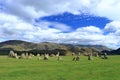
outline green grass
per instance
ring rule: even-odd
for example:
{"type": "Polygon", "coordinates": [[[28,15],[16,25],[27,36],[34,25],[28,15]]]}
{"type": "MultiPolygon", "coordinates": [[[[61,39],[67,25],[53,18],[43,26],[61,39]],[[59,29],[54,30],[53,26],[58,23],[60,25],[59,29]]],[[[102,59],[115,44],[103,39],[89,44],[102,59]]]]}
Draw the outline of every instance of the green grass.
{"type": "Polygon", "coordinates": [[[62,56],[63,60],[61,61],[57,61],[55,57],[50,58],[50,60],[46,61],[42,60],[38,61],[36,57],[35,57],[31,59],[15,59],[9,58],[6,56],[0,56],[0,80],[120,80],[120,56],[109,56],[109,58],[108,60],[104,60],[99,58],[94,58],[94,60],[93,61],[89,61],[88,62],[87,57],[82,56],[80,60],[81,61],[72,61],[72,57],[69,56],[63,57],[62,56]]]}

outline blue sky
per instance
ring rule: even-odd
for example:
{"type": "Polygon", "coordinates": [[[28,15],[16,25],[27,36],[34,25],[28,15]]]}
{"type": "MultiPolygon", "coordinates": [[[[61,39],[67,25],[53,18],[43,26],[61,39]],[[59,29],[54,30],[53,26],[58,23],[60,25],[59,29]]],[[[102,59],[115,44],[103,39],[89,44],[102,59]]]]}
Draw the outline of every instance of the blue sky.
{"type": "Polygon", "coordinates": [[[106,24],[111,22],[112,20],[109,19],[105,17],[101,17],[87,14],[83,14],[85,13],[79,15],[75,15],[70,13],[64,12],[66,13],[56,15],[46,16],[41,18],[37,20],[39,23],[39,20],[43,20],[51,22],[57,22],[68,25],[69,26],[74,30],[75,30],[80,27],[92,26],[96,26],[102,29],[103,29],[106,24]]]}
{"type": "Polygon", "coordinates": [[[22,40],[39,43],[40,42],[51,42],[60,43],[73,44],[94,45],[102,45],[107,46],[107,47],[116,49],[120,47],[120,15],[119,17],[120,11],[120,0],[68,0],[18,0],[0,0],[0,33],[1,39],[0,37],[0,42],[8,40],[22,40]]]}

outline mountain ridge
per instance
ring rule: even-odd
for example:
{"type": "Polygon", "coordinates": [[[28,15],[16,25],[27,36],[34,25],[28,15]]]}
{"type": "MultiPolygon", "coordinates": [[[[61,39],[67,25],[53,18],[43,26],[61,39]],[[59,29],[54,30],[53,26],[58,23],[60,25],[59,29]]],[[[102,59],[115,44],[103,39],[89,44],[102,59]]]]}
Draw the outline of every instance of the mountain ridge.
{"type": "Polygon", "coordinates": [[[56,43],[44,42],[38,43],[30,42],[19,40],[7,40],[9,41],[0,42],[0,50],[8,50],[23,51],[38,50],[54,50],[59,49],[60,50],[64,50],[68,52],[72,52],[70,53],[75,52],[88,53],[93,51],[94,52],[99,52],[103,50],[111,51],[109,50],[112,50],[104,46],[100,45],[81,45],[67,44],[60,44],[56,43]]]}

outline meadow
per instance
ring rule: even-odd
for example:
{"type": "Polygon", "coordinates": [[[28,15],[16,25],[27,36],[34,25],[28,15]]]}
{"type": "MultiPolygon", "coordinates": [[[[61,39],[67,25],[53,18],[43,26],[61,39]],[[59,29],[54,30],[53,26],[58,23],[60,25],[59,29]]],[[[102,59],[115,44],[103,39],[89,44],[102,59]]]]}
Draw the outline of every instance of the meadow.
{"type": "Polygon", "coordinates": [[[108,56],[110,57],[106,60],[100,58],[94,57],[94,60],[90,61],[87,60],[87,57],[83,56],[81,56],[79,61],[72,61],[73,56],[63,56],[61,61],[57,61],[57,58],[55,57],[50,57],[50,59],[48,60],[37,60],[37,57],[33,57],[32,59],[18,59],[10,58],[6,56],[0,56],[0,80],[120,80],[120,56],[108,56]]]}

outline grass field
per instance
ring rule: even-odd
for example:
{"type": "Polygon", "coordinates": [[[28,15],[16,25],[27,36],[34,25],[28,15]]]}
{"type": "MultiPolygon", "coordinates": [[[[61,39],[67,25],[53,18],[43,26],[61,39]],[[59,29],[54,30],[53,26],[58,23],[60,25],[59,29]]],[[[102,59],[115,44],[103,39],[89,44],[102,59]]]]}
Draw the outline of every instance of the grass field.
{"type": "Polygon", "coordinates": [[[109,58],[108,60],[104,60],[99,58],[94,58],[94,60],[93,61],[89,61],[88,62],[87,57],[82,56],[80,60],[81,61],[72,61],[72,57],[69,56],[63,57],[62,56],[63,60],[61,61],[57,61],[55,57],[50,58],[50,60],[46,61],[42,60],[38,61],[36,57],[35,57],[31,59],[15,59],[9,58],[6,56],[0,56],[0,80],[120,80],[120,56],[109,56],[109,58]]]}

